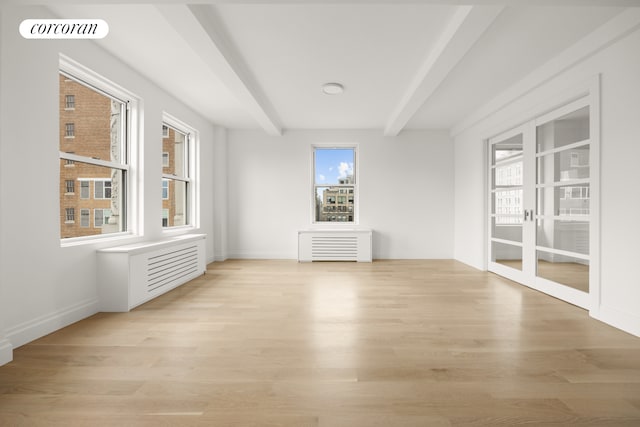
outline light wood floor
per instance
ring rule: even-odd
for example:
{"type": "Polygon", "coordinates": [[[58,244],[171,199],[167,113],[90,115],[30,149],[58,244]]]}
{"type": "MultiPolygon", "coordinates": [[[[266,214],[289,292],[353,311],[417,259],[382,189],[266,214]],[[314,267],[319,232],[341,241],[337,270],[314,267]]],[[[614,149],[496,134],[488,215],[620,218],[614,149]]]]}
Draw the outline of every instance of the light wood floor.
{"type": "MultiPolygon", "coordinates": [[[[585,292],[589,293],[589,266],[582,264],[566,262],[549,262],[542,260],[537,260],[537,276],[585,292]]],[[[516,269],[522,271],[522,260],[497,260],[496,262],[516,269]]]]}
{"type": "Polygon", "coordinates": [[[640,426],[640,340],[590,318],[585,311],[488,273],[479,272],[454,261],[381,261],[370,264],[340,263],[299,264],[294,261],[230,261],[210,265],[206,275],[129,313],[101,313],[15,350],[13,362],[0,368],[0,425],[89,426],[152,426],[177,425],[230,426],[358,426],[539,425],[640,426]]]}

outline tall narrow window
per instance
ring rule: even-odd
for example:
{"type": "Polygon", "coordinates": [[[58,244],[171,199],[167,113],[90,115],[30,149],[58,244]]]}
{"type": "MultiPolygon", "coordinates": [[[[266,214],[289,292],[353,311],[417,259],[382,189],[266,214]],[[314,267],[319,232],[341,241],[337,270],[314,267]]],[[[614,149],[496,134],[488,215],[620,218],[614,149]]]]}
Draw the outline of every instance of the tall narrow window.
{"type": "Polygon", "coordinates": [[[81,79],[66,69],[59,74],[60,100],[60,137],[59,141],[60,179],[70,189],[70,183],[80,182],[80,193],[74,196],[60,197],[61,222],[60,227],[61,238],[65,239],[121,232],[127,229],[124,205],[126,200],[129,167],[128,162],[128,107],[120,91],[107,85],[92,86],[86,81],[92,81],[86,70],[81,70],[81,79]],[[89,225],[91,209],[97,213],[94,219],[94,228],[89,225]],[[75,222],[75,210],[80,210],[80,222],[75,222]],[[104,211],[110,212],[107,222],[104,218],[104,211]],[[73,168],[63,166],[73,164],[73,168]],[[68,139],[73,136],[73,143],[68,139]]]}
{"type": "Polygon", "coordinates": [[[65,183],[65,189],[67,194],[73,194],[75,191],[75,181],[73,180],[66,180],[65,183]]]}
{"type": "Polygon", "coordinates": [[[191,132],[168,120],[163,126],[162,153],[162,203],[163,215],[162,224],[163,228],[192,225],[191,212],[193,192],[192,186],[193,172],[192,174],[193,153],[191,132]]]}
{"type": "Polygon", "coordinates": [[[66,95],[65,98],[65,109],[75,109],[75,95],[66,95]]]}
{"type": "Polygon", "coordinates": [[[335,222],[356,223],[356,217],[356,173],[356,147],[314,147],[313,157],[314,177],[313,193],[314,207],[314,222],[320,223],[327,222],[335,222]],[[340,212],[344,214],[336,215],[336,212],[340,212]]]}
{"type": "Polygon", "coordinates": [[[65,137],[67,138],[71,138],[75,137],[75,123],[66,123],[65,126],[65,137]]]}
{"type": "Polygon", "coordinates": [[[89,185],[90,185],[89,181],[84,180],[80,182],[80,198],[83,199],[89,199],[90,194],[90,190],[89,185]]]}
{"type": "Polygon", "coordinates": [[[75,221],[75,209],[73,208],[65,208],[65,222],[68,223],[74,223],[75,221]]]}
{"type": "Polygon", "coordinates": [[[81,209],[81,221],[80,226],[83,227],[89,227],[90,223],[90,210],[88,209],[81,209]]]}

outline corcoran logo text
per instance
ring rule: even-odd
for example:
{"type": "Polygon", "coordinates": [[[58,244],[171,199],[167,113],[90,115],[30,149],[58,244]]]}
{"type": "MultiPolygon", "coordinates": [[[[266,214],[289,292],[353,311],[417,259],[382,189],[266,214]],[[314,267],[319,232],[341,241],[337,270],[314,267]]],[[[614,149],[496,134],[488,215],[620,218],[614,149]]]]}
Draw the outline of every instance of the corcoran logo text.
{"type": "Polygon", "coordinates": [[[100,39],[105,37],[109,31],[109,26],[104,20],[100,19],[25,19],[20,25],[19,30],[21,35],[27,39],[100,39]]]}

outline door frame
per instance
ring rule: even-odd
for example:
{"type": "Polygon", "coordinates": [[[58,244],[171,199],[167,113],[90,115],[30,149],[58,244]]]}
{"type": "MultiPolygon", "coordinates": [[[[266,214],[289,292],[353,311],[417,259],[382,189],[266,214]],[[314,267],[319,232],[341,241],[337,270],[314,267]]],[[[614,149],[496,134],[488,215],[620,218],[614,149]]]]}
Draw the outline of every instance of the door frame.
{"type": "MultiPolygon", "coordinates": [[[[587,84],[569,94],[565,94],[541,104],[537,108],[529,110],[528,114],[520,116],[520,120],[511,120],[512,126],[503,125],[500,130],[492,133],[483,139],[485,151],[484,165],[485,169],[485,222],[486,226],[485,239],[487,270],[529,287],[588,310],[592,316],[597,315],[601,303],[600,264],[600,159],[601,154],[600,137],[601,108],[600,103],[600,75],[596,75],[589,80],[587,84]],[[586,293],[558,283],[536,276],[534,267],[533,275],[525,273],[525,264],[524,227],[523,231],[523,270],[520,271],[491,261],[492,227],[492,182],[491,151],[492,141],[509,137],[518,134],[521,130],[531,126],[535,136],[535,129],[537,124],[564,111],[570,112],[573,106],[584,100],[589,107],[590,113],[590,211],[589,234],[589,292],[586,293]]],[[[536,158],[535,141],[532,145],[534,169],[536,158]]],[[[534,213],[536,209],[535,200],[536,188],[534,174],[534,213]]],[[[534,240],[532,247],[534,258],[537,244],[534,240]]],[[[523,134],[523,146],[526,141],[523,134]]]]}

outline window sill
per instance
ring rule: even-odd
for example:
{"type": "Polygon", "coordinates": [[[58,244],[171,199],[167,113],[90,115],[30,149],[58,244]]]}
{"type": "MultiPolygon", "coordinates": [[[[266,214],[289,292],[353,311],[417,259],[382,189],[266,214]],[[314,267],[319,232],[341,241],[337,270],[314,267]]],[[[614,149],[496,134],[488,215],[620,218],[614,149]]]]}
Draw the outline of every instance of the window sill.
{"type": "Polygon", "coordinates": [[[60,239],[60,245],[62,248],[67,247],[71,247],[87,245],[111,246],[110,243],[114,243],[116,245],[125,244],[124,240],[130,240],[134,238],[140,238],[141,236],[128,232],[123,232],[119,233],[113,233],[106,235],[99,235],[79,237],[73,237],[64,239],[60,239]]]}
{"type": "Polygon", "coordinates": [[[162,231],[163,235],[169,235],[186,234],[197,229],[198,228],[190,225],[186,225],[184,226],[163,227],[162,231]]]}

